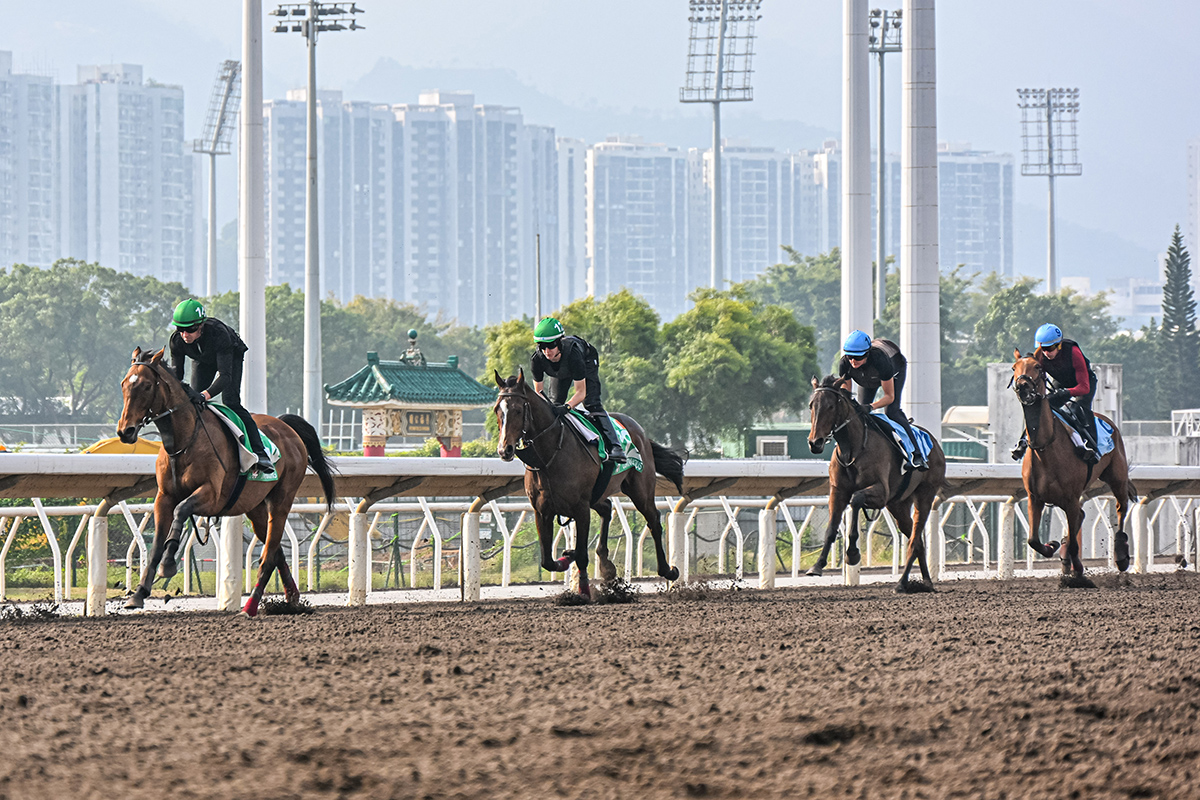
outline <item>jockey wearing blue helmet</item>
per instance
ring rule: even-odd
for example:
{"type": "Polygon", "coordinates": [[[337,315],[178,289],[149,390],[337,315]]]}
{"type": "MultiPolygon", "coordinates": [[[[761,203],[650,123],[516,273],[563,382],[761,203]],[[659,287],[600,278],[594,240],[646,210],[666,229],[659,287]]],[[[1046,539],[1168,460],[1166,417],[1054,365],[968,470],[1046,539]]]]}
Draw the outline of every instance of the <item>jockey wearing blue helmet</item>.
{"type": "MultiPolygon", "coordinates": [[[[1053,388],[1045,397],[1053,408],[1062,408],[1066,414],[1075,416],[1082,423],[1080,432],[1087,444],[1078,454],[1085,461],[1096,463],[1099,459],[1096,437],[1096,425],[1092,405],[1097,389],[1097,377],[1077,342],[1064,338],[1059,326],[1047,323],[1040,326],[1034,335],[1036,348],[1033,356],[1052,381],[1053,388]]],[[[1027,443],[1023,437],[1013,452],[1014,460],[1019,460],[1024,454],[1027,443]]]]}
{"type": "Polygon", "coordinates": [[[913,445],[913,466],[922,470],[929,468],[922,456],[907,415],[901,411],[900,404],[907,371],[907,361],[897,345],[885,339],[872,340],[864,331],[855,330],[849,334],[843,345],[843,357],[839,360],[838,373],[842,379],[838,386],[848,388],[851,382],[858,385],[859,402],[873,409],[883,408],[887,416],[902,426],[913,445]],[[874,399],[880,388],[884,395],[878,400],[874,399]]]}

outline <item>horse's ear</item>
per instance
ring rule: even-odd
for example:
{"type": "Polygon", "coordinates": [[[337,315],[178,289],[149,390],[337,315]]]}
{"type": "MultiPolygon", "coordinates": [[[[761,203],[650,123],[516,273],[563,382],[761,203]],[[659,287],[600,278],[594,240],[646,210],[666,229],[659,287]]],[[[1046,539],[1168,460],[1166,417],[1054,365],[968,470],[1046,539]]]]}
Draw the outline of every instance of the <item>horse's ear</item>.
{"type": "Polygon", "coordinates": [[[521,385],[525,384],[525,379],[523,370],[523,366],[519,367],[517,377],[517,384],[521,385]]]}
{"type": "Polygon", "coordinates": [[[499,388],[506,388],[506,384],[504,379],[500,375],[497,370],[494,369],[495,382],[499,388]]]}
{"type": "Polygon", "coordinates": [[[131,356],[131,363],[135,364],[139,362],[142,352],[140,346],[135,346],[131,356]]]}
{"type": "Polygon", "coordinates": [[[165,352],[165,347],[154,353],[149,363],[153,365],[156,365],[162,362],[165,352]]]}
{"type": "Polygon", "coordinates": [[[817,376],[813,375],[811,379],[811,384],[814,389],[819,388],[819,382],[817,376]]]}
{"type": "Polygon", "coordinates": [[[1019,349],[1020,348],[1014,348],[1014,360],[1020,360],[1022,357],[1021,353],[1019,349]]]}

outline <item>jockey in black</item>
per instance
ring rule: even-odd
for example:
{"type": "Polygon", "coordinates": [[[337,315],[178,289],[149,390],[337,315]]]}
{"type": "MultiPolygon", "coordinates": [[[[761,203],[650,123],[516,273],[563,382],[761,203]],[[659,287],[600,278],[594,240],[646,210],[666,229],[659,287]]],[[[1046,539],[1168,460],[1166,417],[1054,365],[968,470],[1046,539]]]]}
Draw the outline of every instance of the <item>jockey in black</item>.
{"type": "Polygon", "coordinates": [[[536,350],[530,358],[535,390],[545,395],[556,407],[556,413],[582,405],[606,439],[607,459],[615,464],[625,463],[626,459],[618,440],[614,426],[601,402],[601,386],[598,373],[598,353],[594,347],[579,336],[566,336],[564,328],[556,318],[548,317],[539,322],[535,329],[536,350]],[[545,392],[543,381],[549,377],[549,392],[545,392]],[[575,392],[568,398],[568,391],[573,387],[575,392]]]}
{"type": "Polygon", "coordinates": [[[855,330],[848,336],[843,346],[844,354],[839,363],[838,374],[843,379],[839,385],[845,389],[852,382],[858,385],[858,402],[873,409],[884,408],[887,417],[901,425],[913,446],[912,465],[921,470],[928,469],[907,416],[901,410],[900,405],[907,372],[907,361],[897,345],[888,340],[882,339],[871,340],[866,333],[855,330]],[[876,401],[875,396],[882,387],[883,397],[876,401]]]}
{"type": "Polygon", "coordinates": [[[265,474],[273,472],[274,468],[266,453],[258,428],[250,414],[241,404],[240,392],[244,358],[247,347],[236,331],[218,319],[208,317],[203,306],[197,300],[189,299],[180,303],[174,311],[174,324],[177,330],[171,335],[169,345],[173,370],[177,379],[183,381],[185,356],[193,359],[192,385],[184,384],[189,394],[207,401],[220,394],[224,404],[233,410],[244,423],[248,443],[259,459],[252,469],[265,474]],[[198,391],[193,387],[207,387],[198,391]]]}
{"type": "MultiPolygon", "coordinates": [[[[1096,422],[1092,407],[1097,388],[1097,377],[1088,360],[1077,343],[1064,338],[1059,326],[1047,323],[1041,326],[1035,334],[1036,349],[1033,356],[1053,381],[1053,388],[1045,397],[1053,409],[1062,408],[1065,414],[1078,420],[1083,428],[1080,432],[1085,444],[1077,453],[1081,459],[1092,464],[1099,462],[1096,422]]],[[[1027,442],[1024,436],[1013,451],[1013,460],[1019,460],[1024,454],[1027,442]]]]}

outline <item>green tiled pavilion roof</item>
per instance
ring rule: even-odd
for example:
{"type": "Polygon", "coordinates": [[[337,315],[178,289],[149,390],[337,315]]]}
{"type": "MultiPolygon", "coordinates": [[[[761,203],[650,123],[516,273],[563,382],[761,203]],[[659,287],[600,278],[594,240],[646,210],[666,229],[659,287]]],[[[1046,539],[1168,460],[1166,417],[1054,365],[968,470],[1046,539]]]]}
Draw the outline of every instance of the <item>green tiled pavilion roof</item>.
{"type": "Polygon", "coordinates": [[[333,405],[365,407],[423,407],[453,409],[477,408],[491,405],[496,397],[496,390],[480,384],[458,368],[456,357],[451,356],[449,363],[410,364],[399,361],[381,361],[376,352],[369,352],[367,365],[345,380],[324,387],[329,402],[333,405]]]}

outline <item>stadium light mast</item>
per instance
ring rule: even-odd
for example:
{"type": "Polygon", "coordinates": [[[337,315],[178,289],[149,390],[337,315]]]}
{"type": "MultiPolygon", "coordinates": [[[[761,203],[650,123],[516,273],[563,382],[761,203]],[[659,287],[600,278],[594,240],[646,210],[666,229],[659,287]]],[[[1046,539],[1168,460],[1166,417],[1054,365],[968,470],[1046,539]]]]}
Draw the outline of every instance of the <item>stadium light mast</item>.
{"type": "Polygon", "coordinates": [[[891,11],[872,9],[869,16],[871,31],[868,40],[869,52],[878,56],[878,91],[877,114],[878,147],[877,164],[877,241],[875,316],[876,322],[882,319],[886,303],[886,174],[885,139],[885,56],[890,53],[902,53],[902,39],[901,32],[902,10],[891,11]]]}
{"type": "Polygon", "coordinates": [[[207,272],[205,294],[211,298],[217,294],[217,261],[216,248],[217,234],[216,211],[216,155],[229,155],[241,89],[241,71],[240,62],[236,60],[225,60],[219,70],[211,97],[201,138],[193,141],[193,152],[207,154],[209,158],[209,204],[207,272]]]}
{"type": "Polygon", "coordinates": [[[723,261],[723,210],[721,156],[720,102],[752,101],[751,75],[756,22],[760,19],[761,2],[740,2],[728,0],[689,0],[690,35],[685,86],[680,91],[680,103],[711,103],[713,111],[713,170],[711,186],[711,245],[710,286],[720,289],[725,281],[723,261]]]}
{"type": "Polygon", "coordinates": [[[1051,294],[1058,290],[1058,278],[1056,268],[1055,211],[1055,178],[1061,176],[1078,176],[1082,174],[1082,166],[1078,159],[1076,121],[1079,108],[1079,88],[1052,88],[1048,89],[1018,89],[1018,106],[1021,111],[1023,150],[1022,176],[1048,176],[1048,252],[1046,293],[1051,294]]]}
{"type": "Polygon", "coordinates": [[[356,21],[356,15],[364,12],[352,2],[309,2],[280,4],[270,15],[282,18],[273,29],[275,33],[295,32],[303,35],[308,44],[307,118],[305,280],[303,415],[320,432],[323,397],[321,354],[321,328],[320,311],[321,289],[318,241],[317,142],[318,133],[316,119],[317,98],[316,67],[316,46],[319,33],[363,29],[356,21]]]}

